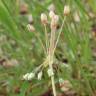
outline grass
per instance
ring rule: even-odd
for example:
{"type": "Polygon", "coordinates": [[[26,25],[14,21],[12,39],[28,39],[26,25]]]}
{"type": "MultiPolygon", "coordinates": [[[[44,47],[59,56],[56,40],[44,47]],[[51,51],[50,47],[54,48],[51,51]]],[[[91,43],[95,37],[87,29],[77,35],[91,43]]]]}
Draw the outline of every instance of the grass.
{"type": "MultiPolygon", "coordinates": [[[[19,0],[0,0],[0,54],[0,95],[9,96],[41,96],[49,90],[53,88],[53,92],[54,96],[59,96],[58,93],[66,94],[66,92],[61,90],[61,88],[57,86],[59,84],[59,80],[61,77],[64,81],[66,80],[70,82],[72,86],[71,90],[76,92],[77,96],[95,96],[96,94],[96,75],[95,77],[96,70],[95,72],[96,66],[96,57],[93,58],[93,53],[95,52],[91,49],[96,47],[96,37],[92,36],[90,40],[90,35],[92,35],[92,25],[96,24],[95,23],[95,16],[91,17],[90,14],[91,13],[94,15],[96,14],[96,7],[95,9],[96,1],[94,0],[85,1],[75,0],[56,0],[55,2],[52,0],[41,1],[31,0],[33,1],[28,0],[24,1],[28,6],[28,10],[27,14],[24,15],[20,14],[20,4],[19,0]],[[49,24],[51,21],[49,17],[48,18],[48,24],[49,25],[43,26],[40,19],[41,13],[46,13],[47,17],[49,13],[48,8],[49,4],[54,4],[56,13],[57,14],[59,15],[59,21],[58,23],[60,28],[55,30],[55,32],[50,29],[50,25],[49,24]],[[34,78],[30,81],[28,81],[22,80],[22,76],[27,73],[29,72],[29,73],[35,70],[39,66],[41,66],[37,72],[35,78],[34,78]],[[35,27],[35,31],[33,32],[29,32],[31,31],[27,29],[28,21],[28,14],[32,14],[34,22],[33,25],[35,27]],[[69,5],[71,10],[70,14],[66,16],[64,16],[63,11],[65,5],[69,5]],[[50,67],[51,67],[54,72],[54,78],[52,75],[51,80],[47,73],[49,67],[50,67]],[[11,61],[12,59],[17,60],[18,63],[15,67],[14,64],[11,66],[8,65],[8,61],[11,61]],[[38,71],[42,71],[43,73],[42,79],[40,80],[37,79],[38,71]],[[78,13],[80,21],[74,19],[74,13],[78,13]],[[51,34],[51,37],[49,38],[49,34],[51,34]],[[1,63],[2,59],[5,61],[1,63]],[[53,63],[51,65],[51,59],[53,63]],[[49,66],[45,65],[45,64],[49,64],[49,66]],[[51,86],[51,82],[53,86],[52,88],[51,86]],[[55,41],[53,40],[55,37],[55,41]],[[67,65],[66,62],[64,62],[67,61],[67,65]],[[63,20],[64,17],[64,22],[63,20]],[[44,66],[41,65],[43,64],[44,66]]],[[[69,93],[72,91],[68,91],[69,93]]],[[[66,86],[62,86],[65,87],[66,89],[66,86]]]]}

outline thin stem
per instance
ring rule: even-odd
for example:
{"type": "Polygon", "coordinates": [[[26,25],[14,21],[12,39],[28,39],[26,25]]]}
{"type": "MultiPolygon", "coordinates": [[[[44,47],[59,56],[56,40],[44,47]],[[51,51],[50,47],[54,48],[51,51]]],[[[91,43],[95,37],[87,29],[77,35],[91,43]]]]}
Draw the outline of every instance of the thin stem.
{"type": "Polygon", "coordinates": [[[59,41],[60,36],[62,32],[62,31],[64,24],[65,18],[64,16],[63,22],[60,29],[56,42],[54,47],[53,54],[55,50],[59,41]]]}
{"type": "Polygon", "coordinates": [[[41,45],[43,49],[45,54],[46,54],[46,50],[42,41],[40,38],[38,33],[34,33],[34,34],[37,38],[41,45]]]}
{"type": "MultiPolygon", "coordinates": [[[[55,84],[54,73],[51,77],[52,88],[53,90],[53,95],[56,96],[56,91],[55,84]]],[[[53,56],[52,53],[49,57],[49,66],[53,73],[53,65],[52,67],[53,61],[53,56]]]]}
{"type": "MultiPolygon", "coordinates": [[[[54,52],[57,46],[57,44],[59,41],[60,36],[62,31],[65,19],[66,18],[64,18],[60,31],[58,36],[57,39],[56,44],[55,41],[55,33],[56,29],[52,30],[51,33],[50,43],[49,52],[49,66],[53,72],[53,67],[52,67],[54,56],[54,52]]],[[[54,75],[51,76],[52,87],[53,91],[53,95],[56,96],[56,92],[55,83],[54,75]]]]}
{"type": "MultiPolygon", "coordinates": [[[[54,60],[54,54],[53,50],[54,52],[53,48],[54,50],[55,38],[55,33],[56,29],[51,29],[51,34],[50,41],[49,54],[49,66],[53,73],[53,66],[52,65],[54,61],[53,58],[54,60]]],[[[54,73],[51,77],[52,88],[53,90],[53,95],[56,96],[56,90],[55,86],[54,73]]]]}
{"type": "Polygon", "coordinates": [[[54,80],[55,82],[54,77],[55,76],[51,76],[52,86],[54,96],[56,96],[56,92],[55,83],[54,80]]]}
{"type": "Polygon", "coordinates": [[[50,54],[54,55],[53,50],[55,46],[55,32],[56,30],[55,29],[51,31],[50,44],[49,50],[49,54],[50,54]]]}
{"type": "Polygon", "coordinates": [[[48,40],[48,35],[46,25],[44,25],[45,30],[45,34],[46,46],[46,50],[47,52],[46,53],[48,54],[48,45],[49,47],[48,40]]]}

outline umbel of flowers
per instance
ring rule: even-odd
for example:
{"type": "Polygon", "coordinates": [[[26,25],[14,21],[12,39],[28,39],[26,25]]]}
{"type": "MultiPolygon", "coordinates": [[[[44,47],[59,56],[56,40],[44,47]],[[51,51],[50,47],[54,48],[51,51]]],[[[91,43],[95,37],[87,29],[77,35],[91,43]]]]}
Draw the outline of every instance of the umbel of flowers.
{"type": "MultiPolygon", "coordinates": [[[[43,63],[39,66],[33,71],[29,73],[26,73],[23,77],[24,80],[31,80],[36,77],[36,73],[37,75],[37,79],[40,80],[42,79],[43,71],[43,69],[47,68],[47,72],[49,77],[51,80],[52,85],[53,93],[54,96],[58,96],[56,95],[55,82],[54,76],[55,74],[53,69],[54,57],[54,53],[58,42],[61,34],[64,23],[64,20],[66,19],[64,19],[60,29],[60,31],[56,39],[56,33],[59,20],[59,16],[56,14],[55,13],[53,10],[50,10],[49,14],[50,22],[50,27],[51,31],[50,34],[50,38],[47,32],[47,29],[46,28],[49,22],[48,19],[47,15],[44,13],[41,14],[41,22],[45,29],[46,47],[45,45],[46,52],[45,57],[46,57],[43,63]]],[[[64,17],[65,17],[70,14],[70,8],[67,4],[65,7],[64,5],[64,13],[63,11],[64,17]]],[[[29,25],[27,26],[29,30],[34,31],[36,30],[34,29],[33,25],[29,25]]],[[[29,20],[31,18],[30,16],[29,20]]]]}

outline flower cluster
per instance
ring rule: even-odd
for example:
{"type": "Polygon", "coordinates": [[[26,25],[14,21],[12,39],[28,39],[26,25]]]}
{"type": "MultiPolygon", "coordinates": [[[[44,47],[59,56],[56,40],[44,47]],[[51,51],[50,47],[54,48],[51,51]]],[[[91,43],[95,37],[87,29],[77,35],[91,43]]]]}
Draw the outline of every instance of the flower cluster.
{"type": "MultiPolygon", "coordinates": [[[[51,20],[50,25],[51,29],[53,29],[57,27],[59,19],[59,16],[54,13],[54,11],[50,11],[49,14],[49,16],[51,20]]],[[[42,13],[41,16],[41,20],[42,24],[46,25],[48,22],[47,15],[44,13],[42,13]]]]}
{"type": "MultiPolygon", "coordinates": [[[[24,75],[23,76],[24,81],[25,80],[29,80],[29,81],[35,78],[36,75],[35,72],[30,72],[32,73],[27,73],[24,75]]],[[[41,80],[43,74],[42,71],[40,71],[37,76],[37,79],[40,80],[41,80]]]]}
{"type": "MultiPolygon", "coordinates": [[[[42,67],[46,66],[44,64],[47,64],[47,67],[49,65],[49,67],[47,71],[48,76],[50,77],[54,75],[53,69],[54,68],[50,67],[51,64],[50,65],[48,60],[48,62],[46,62],[47,59],[50,60],[48,59],[54,52],[54,47],[55,47],[57,46],[53,46],[57,43],[55,41],[51,41],[51,40],[55,40],[56,38],[55,39],[53,35],[55,35],[54,30],[56,31],[56,29],[58,25],[59,20],[59,16],[55,13],[55,8],[53,8],[55,6],[51,5],[52,8],[51,9],[49,7],[49,11],[50,25],[51,31],[54,31],[50,33],[52,34],[51,35],[50,40],[48,40],[49,44],[50,45],[46,47],[48,47],[48,55],[47,53],[48,56],[46,57],[49,57],[44,60],[46,61],[43,61],[47,63],[42,64],[40,64],[44,66],[42,67]]],[[[37,71],[35,70],[36,72],[34,72],[28,73],[23,76],[23,79],[26,80],[33,80],[31,79],[35,78],[36,74],[37,74],[38,81],[39,80],[43,79],[42,78],[43,73],[42,72],[41,67],[38,71],[39,71],[39,73],[36,73],[37,71]]],[[[28,17],[29,24],[27,26],[28,30],[32,32],[36,30],[35,29],[33,25],[33,18],[31,14],[29,14],[28,17]]],[[[47,15],[44,13],[42,13],[41,16],[41,22],[44,26],[44,27],[49,23],[47,15]]],[[[66,15],[70,14],[70,7],[67,5],[64,6],[64,11],[63,12],[64,16],[68,16],[66,15]]],[[[76,13],[75,15],[76,17],[76,21],[78,19],[79,22],[79,16],[78,18],[76,13]]],[[[49,39],[48,38],[47,36],[46,39],[49,39]]],[[[50,62],[51,63],[51,60],[50,62]]]]}

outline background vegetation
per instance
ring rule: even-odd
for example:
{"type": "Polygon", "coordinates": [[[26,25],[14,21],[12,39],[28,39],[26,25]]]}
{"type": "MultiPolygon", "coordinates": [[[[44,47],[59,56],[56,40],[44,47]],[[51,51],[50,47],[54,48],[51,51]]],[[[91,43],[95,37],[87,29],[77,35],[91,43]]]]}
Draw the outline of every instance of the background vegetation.
{"type": "MultiPolygon", "coordinates": [[[[59,27],[61,27],[61,24],[64,16],[63,11],[65,5],[69,5],[70,7],[71,12],[70,13],[66,18],[60,39],[55,52],[55,64],[54,62],[56,72],[55,76],[56,90],[58,94],[57,96],[59,96],[59,93],[61,94],[60,96],[96,96],[96,42],[96,29],[95,25],[96,5],[96,1],[94,0],[26,0],[21,2],[18,0],[0,0],[0,96],[48,96],[42,94],[46,94],[53,93],[49,90],[51,90],[50,79],[47,74],[46,69],[47,71],[46,67],[43,71],[43,75],[42,79],[38,81],[36,77],[31,81],[26,81],[22,80],[22,76],[28,72],[31,72],[44,61],[45,58],[44,51],[40,42],[40,40],[45,44],[44,28],[41,23],[40,18],[41,13],[45,12],[48,16],[49,12],[48,8],[50,4],[54,4],[55,8],[55,11],[60,17],[57,33],[56,32],[57,36],[59,32],[59,27]],[[72,84],[72,88],[67,93],[60,90],[61,89],[59,85],[58,81],[61,77],[64,80],[68,80],[72,84]],[[33,24],[35,28],[36,31],[32,32],[26,28],[29,23],[28,18],[28,14],[31,14],[33,18],[33,24]],[[22,3],[27,4],[27,9],[26,13],[23,14],[20,10],[20,5],[22,3]],[[74,16],[74,15],[76,11],[79,15],[79,21],[74,20],[74,16]],[[72,95],[65,95],[67,94],[71,93],[70,94],[72,95]],[[71,94],[75,93],[75,95],[71,94]],[[48,93],[45,92],[50,92],[48,93]]],[[[50,34],[50,27],[48,24],[47,29],[50,34]]]]}

